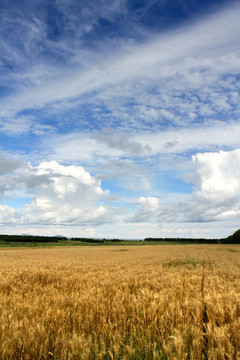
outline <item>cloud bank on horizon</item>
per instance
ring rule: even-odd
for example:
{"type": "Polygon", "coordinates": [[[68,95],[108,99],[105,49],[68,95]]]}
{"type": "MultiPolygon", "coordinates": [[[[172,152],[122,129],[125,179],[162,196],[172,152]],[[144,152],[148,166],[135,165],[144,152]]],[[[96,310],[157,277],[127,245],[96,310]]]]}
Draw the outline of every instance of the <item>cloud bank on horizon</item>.
{"type": "Polygon", "coordinates": [[[240,4],[235,1],[206,1],[108,0],[85,2],[74,0],[40,0],[36,2],[6,0],[0,4],[0,138],[1,142],[0,165],[0,233],[108,237],[130,238],[159,237],[224,237],[238,229],[240,217],[240,87],[239,83],[240,75],[240,4]]]}

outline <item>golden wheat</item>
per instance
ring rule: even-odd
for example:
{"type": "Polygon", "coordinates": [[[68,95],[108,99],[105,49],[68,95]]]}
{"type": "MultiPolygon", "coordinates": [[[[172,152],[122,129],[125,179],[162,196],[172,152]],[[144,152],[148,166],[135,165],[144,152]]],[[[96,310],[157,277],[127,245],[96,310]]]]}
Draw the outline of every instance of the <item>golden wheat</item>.
{"type": "Polygon", "coordinates": [[[240,268],[239,264],[240,247],[236,245],[175,245],[171,246],[86,247],[39,249],[8,249],[0,250],[0,359],[42,359],[51,359],[185,359],[189,360],[208,359],[240,359],[240,268]]]}

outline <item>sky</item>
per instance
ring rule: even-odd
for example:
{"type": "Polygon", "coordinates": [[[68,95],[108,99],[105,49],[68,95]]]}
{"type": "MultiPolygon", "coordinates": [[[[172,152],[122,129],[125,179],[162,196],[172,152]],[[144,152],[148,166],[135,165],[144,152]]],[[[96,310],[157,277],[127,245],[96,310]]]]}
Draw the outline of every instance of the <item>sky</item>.
{"type": "Polygon", "coordinates": [[[59,235],[77,237],[140,239],[148,237],[188,237],[221,238],[229,235],[240,228],[240,73],[240,2],[225,0],[146,0],[1,0],[0,5],[0,234],[59,235]]]}

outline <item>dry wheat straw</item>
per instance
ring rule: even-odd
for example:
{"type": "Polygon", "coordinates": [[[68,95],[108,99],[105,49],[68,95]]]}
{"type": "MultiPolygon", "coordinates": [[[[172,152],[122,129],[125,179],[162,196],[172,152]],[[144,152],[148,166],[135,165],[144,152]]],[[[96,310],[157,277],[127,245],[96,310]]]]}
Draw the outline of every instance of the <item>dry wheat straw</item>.
{"type": "Polygon", "coordinates": [[[123,249],[119,247],[72,248],[32,250],[0,250],[1,273],[0,278],[0,359],[59,359],[172,359],[180,360],[221,359],[240,359],[240,312],[239,253],[236,246],[232,246],[233,252],[221,245],[203,246],[196,245],[176,246],[161,246],[131,247],[125,252],[115,250],[123,249]]]}

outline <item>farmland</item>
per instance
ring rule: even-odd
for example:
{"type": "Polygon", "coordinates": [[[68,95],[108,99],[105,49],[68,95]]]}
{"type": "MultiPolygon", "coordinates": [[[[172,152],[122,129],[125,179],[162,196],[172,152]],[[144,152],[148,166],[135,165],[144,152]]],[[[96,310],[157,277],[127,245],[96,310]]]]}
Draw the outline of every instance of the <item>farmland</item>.
{"type": "Polygon", "coordinates": [[[240,359],[240,245],[204,244],[195,245],[117,246],[33,248],[8,248],[0,250],[0,359],[59,359],[193,359],[240,359]]]}

